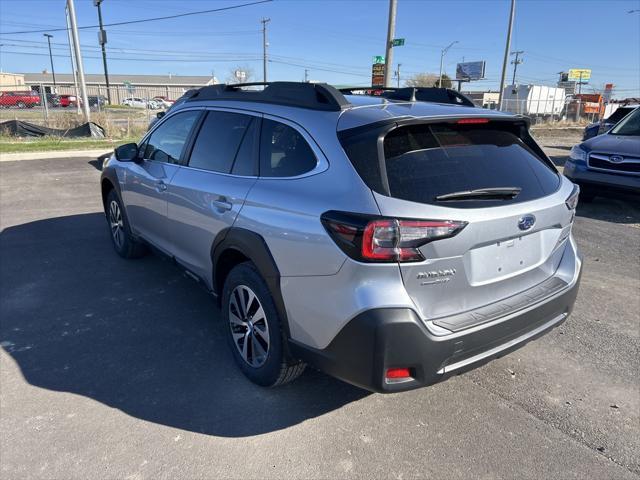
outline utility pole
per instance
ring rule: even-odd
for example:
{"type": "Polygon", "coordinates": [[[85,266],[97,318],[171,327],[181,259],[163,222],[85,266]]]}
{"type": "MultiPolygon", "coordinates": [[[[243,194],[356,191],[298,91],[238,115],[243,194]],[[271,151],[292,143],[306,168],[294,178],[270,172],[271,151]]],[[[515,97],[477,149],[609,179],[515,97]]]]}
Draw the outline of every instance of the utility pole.
{"type": "Polygon", "coordinates": [[[56,90],[56,82],[55,73],[52,54],[51,47],[51,41],[50,39],[54,36],[52,35],[47,33],[43,34],[46,38],[47,38],[49,51],[50,61],[53,79],[54,91],[56,90]]]}
{"type": "Polygon", "coordinates": [[[499,100],[498,104],[500,110],[502,110],[503,104],[503,89],[504,91],[506,73],[507,65],[511,44],[511,37],[515,12],[515,0],[511,0],[511,5],[507,35],[501,77],[499,95],[499,100]]]}
{"type": "Polygon", "coordinates": [[[514,65],[512,84],[513,85],[515,85],[516,81],[516,76],[517,66],[522,63],[523,63],[523,60],[519,59],[519,56],[525,52],[523,51],[514,51],[516,52],[511,52],[510,55],[515,55],[515,59],[510,62],[514,65]]]}
{"type": "Polygon", "coordinates": [[[263,82],[267,83],[267,49],[268,45],[267,38],[267,23],[270,22],[270,18],[263,17],[261,20],[262,25],[263,25],[262,29],[263,37],[263,82]]]}
{"type": "Polygon", "coordinates": [[[443,67],[444,58],[447,52],[454,44],[459,43],[457,40],[448,45],[448,46],[441,50],[440,70],[439,79],[439,83],[438,88],[442,88],[443,67]]]}
{"type": "Polygon", "coordinates": [[[83,64],[79,40],[75,10],[74,0],[67,0],[68,11],[72,37],[79,78],[82,108],[86,123],[90,121],[90,115],[89,104],[87,96],[83,64]]]}
{"type": "Polygon", "coordinates": [[[308,83],[309,80],[308,79],[309,77],[308,76],[309,70],[305,68],[304,73],[304,82],[307,83],[308,83]]]}
{"type": "Polygon", "coordinates": [[[397,88],[400,88],[400,71],[401,63],[398,63],[397,66],[396,74],[397,82],[397,88]]]}
{"type": "Polygon", "coordinates": [[[389,6],[388,27],[386,44],[385,57],[384,86],[387,87],[391,87],[392,78],[391,77],[391,72],[393,60],[393,41],[395,34],[396,15],[397,7],[397,0],[389,0],[389,6]]]}
{"type": "Polygon", "coordinates": [[[98,37],[99,43],[101,47],[106,86],[107,92],[107,103],[111,105],[111,96],[109,78],[107,64],[106,51],[106,47],[107,39],[106,32],[103,28],[103,22],[101,12],[101,4],[103,0],[94,0],[94,4],[97,8],[98,12],[99,28],[98,37]]]}
{"type": "MultiPolygon", "coordinates": [[[[77,62],[75,61],[72,44],[73,45],[71,33],[70,21],[69,20],[68,9],[69,8],[65,7],[65,16],[67,28],[68,39],[70,54],[70,58],[73,76],[75,91],[75,95],[77,100],[79,97],[79,92],[77,74],[76,66],[77,62]]],[[[81,112],[80,107],[80,102],[76,101],[76,108],[78,116],[81,112]]]]}

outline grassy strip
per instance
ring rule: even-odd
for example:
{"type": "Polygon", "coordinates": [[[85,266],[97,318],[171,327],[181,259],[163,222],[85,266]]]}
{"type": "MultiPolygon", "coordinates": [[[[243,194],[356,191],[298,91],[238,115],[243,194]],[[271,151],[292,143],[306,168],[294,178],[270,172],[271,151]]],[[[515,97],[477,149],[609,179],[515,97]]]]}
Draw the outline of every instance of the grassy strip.
{"type": "Polygon", "coordinates": [[[19,139],[4,137],[0,137],[0,153],[38,152],[43,151],[85,150],[86,149],[100,149],[104,148],[105,152],[114,149],[116,146],[131,142],[137,142],[140,138],[108,139],[65,139],[50,137],[43,137],[32,139],[19,139]]]}

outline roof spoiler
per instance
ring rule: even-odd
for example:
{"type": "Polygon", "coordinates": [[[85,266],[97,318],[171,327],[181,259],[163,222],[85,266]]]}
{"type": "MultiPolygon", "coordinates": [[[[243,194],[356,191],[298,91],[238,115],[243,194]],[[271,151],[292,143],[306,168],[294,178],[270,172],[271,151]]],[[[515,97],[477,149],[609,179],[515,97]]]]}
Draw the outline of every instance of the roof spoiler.
{"type": "Polygon", "coordinates": [[[221,84],[206,86],[195,90],[190,95],[187,101],[211,100],[230,100],[256,102],[283,105],[325,111],[339,111],[346,107],[350,104],[341,92],[325,83],[290,82],[278,81],[276,82],[261,82],[234,84],[221,84]],[[264,87],[262,90],[253,87],[264,87]]]}
{"type": "Polygon", "coordinates": [[[392,100],[405,101],[412,102],[419,101],[460,105],[471,107],[475,107],[475,104],[466,96],[455,90],[445,88],[427,87],[411,87],[397,88],[381,87],[379,88],[369,87],[340,88],[340,92],[344,94],[357,94],[375,96],[380,96],[392,100]]]}

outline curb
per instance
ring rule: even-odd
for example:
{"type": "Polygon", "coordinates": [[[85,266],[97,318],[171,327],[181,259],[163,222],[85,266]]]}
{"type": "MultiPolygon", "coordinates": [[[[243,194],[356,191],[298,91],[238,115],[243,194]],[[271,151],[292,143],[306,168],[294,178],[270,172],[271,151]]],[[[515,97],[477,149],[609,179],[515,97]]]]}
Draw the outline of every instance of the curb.
{"type": "Polygon", "coordinates": [[[25,160],[39,160],[46,159],[69,158],[84,158],[89,157],[96,158],[105,155],[110,155],[113,150],[105,149],[91,149],[89,150],[73,150],[59,151],[27,152],[5,153],[0,153],[0,162],[18,161],[25,160]]]}

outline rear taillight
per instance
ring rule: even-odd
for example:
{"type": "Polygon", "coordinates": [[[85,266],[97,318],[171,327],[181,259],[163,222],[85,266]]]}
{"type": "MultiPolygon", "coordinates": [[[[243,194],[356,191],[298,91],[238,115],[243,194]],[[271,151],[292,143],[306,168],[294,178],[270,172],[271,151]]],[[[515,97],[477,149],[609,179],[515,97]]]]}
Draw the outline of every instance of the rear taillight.
{"type": "Polygon", "coordinates": [[[578,185],[574,185],[572,192],[565,202],[566,205],[569,210],[575,210],[577,206],[579,197],[580,189],[578,185]]]}
{"type": "Polygon", "coordinates": [[[424,257],[418,248],[430,242],[454,236],[466,226],[466,222],[444,220],[414,220],[387,218],[381,218],[333,211],[322,214],[322,223],[339,247],[352,258],[360,261],[373,262],[410,262],[423,261],[424,257]]]}

